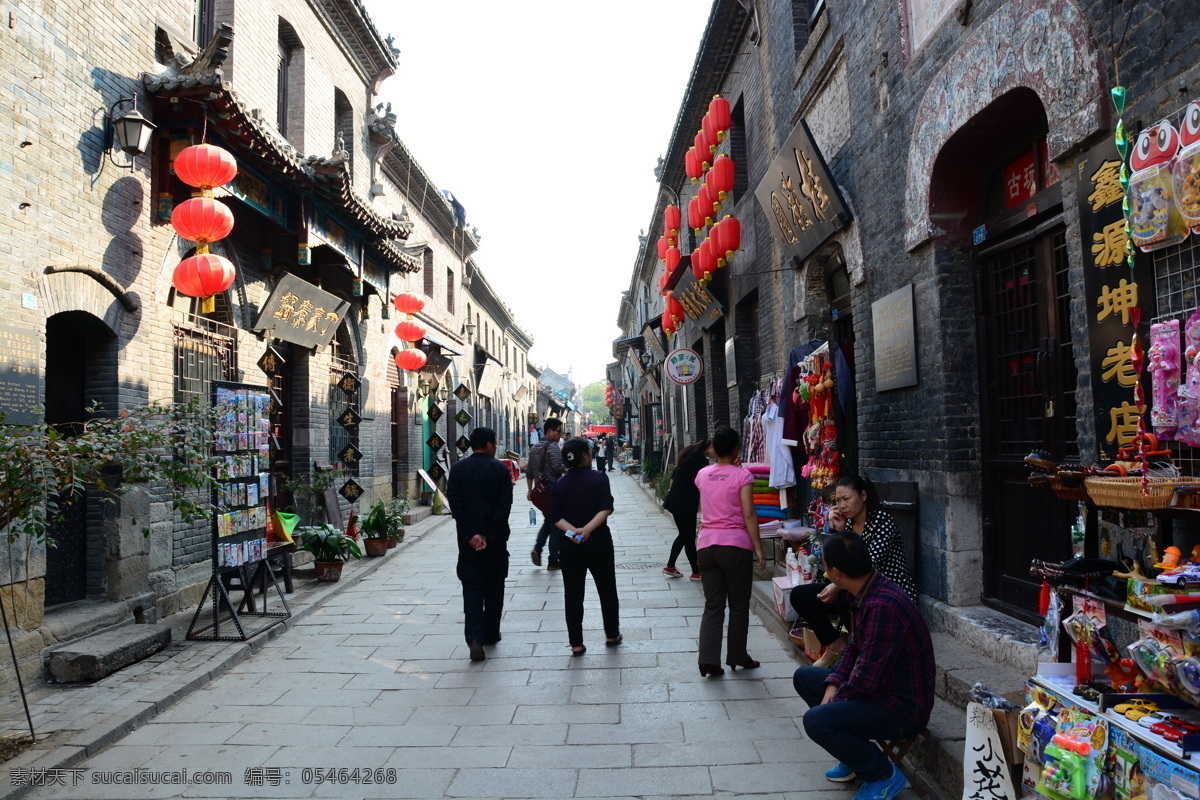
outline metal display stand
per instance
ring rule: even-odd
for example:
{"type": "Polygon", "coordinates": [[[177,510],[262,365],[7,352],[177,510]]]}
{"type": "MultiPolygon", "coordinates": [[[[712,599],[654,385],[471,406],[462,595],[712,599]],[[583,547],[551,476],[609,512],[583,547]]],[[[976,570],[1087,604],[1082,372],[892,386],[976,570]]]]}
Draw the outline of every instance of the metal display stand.
{"type": "Polygon", "coordinates": [[[273,553],[266,540],[267,514],[266,500],[269,495],[269,413],[270,396],[268,387],[220,381],[213,381],[211,401],[219,416],[212,444],[219,464],[214,469],[215,485],[212,494],[213,517],[211,543],[212,574],[186,635],[187,640],[240,641],[248,639],[291,617],[290,609],[267,561],[273,553]],[[227,580],[238,578],[243,597],[236,606],[230,598],[227,580]],[[283,611],[268,610],[269,588],[275,591],[283,611]],[[249,617],[267,618],[270,622],[250,628],[242,621],[249,617]],[[205,606],[211,600],[211,622],[200,627],[205,606]],[[230,624],[237,631],[222,633],[222,627],[230,624]],[[255,589],[261,592],[260,602],[256,602],[255,589]]]}

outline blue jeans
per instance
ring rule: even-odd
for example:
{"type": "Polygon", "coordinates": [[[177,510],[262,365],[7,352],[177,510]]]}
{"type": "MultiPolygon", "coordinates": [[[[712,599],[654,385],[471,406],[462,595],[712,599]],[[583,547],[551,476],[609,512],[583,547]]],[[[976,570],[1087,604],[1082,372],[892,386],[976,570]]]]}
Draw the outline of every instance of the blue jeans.
{"type": "Polygon", "coordinates": [[[559,562],[559,550],[560,542],[563,532],[558,529],[557,526],[546,521],[543,514],[543,523],[538,532],[534,549],[540,554],[549,539],[549,564],[557,566],[559,562]]]}
{"type": "Polygon", "coordinates": [[[884,754],[872,740],[889,740],[905,738],[914,733],[909,725],[892,712],[877,704],[866,700],[838,700],[821,706],[826,686],[823,682],[832,670],[814,667],[799,667],[794,674],[793,681],[796,692],[810,706],[803,718],[804,729],[810,739],[823,748],[832,756],[852,769],[862,781],[879,781],[888,779],[893,773],[892,765],[884,754]]]}

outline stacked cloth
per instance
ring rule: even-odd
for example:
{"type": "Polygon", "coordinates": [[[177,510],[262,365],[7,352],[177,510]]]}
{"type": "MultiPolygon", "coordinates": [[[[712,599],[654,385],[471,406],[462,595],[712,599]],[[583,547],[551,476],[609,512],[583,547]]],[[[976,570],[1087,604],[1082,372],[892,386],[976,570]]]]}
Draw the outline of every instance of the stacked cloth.
{"type": "Polygon", "coordinates": [[[765,522],[773,520],[783,520],[788,518],[787,512],[780,506],[779,491],[769,486],[770,465],[765,463],[747,463],[743,465],[755,477],[752,485],[756,513],[760,522],[765,522]]]}

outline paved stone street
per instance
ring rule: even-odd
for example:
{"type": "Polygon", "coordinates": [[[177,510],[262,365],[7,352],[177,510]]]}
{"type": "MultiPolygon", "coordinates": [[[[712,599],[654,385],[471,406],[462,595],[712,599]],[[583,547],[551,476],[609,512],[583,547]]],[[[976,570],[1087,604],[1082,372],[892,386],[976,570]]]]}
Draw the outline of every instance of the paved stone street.
{"type": "Polygon", "coordinates": [[[701,680],[695,665],[696,636],[703,603],[700,585],[660,574],[674,532],[669,521],[630,477],[612,473],[617,512],[613,518],[625,644],[606,649],[594,592],[590,587],[586,621],[588,654],[572,659],[567,648],[559,574],[531,566],[528,555],[535,535],[520,485],[512,517],[511,564],[501,643],[489,649],[487,662],[471,663],[463,640],[460,586],[454,575],[453,523],[447,518],[355,586],[330,598],[296,627],[78,767],[79,785],[34,790],[28,798],[278,797],[435,798],[697,797],[850,798],[852,791],[823,780],[829,757],[805,739],[798,724],[805,705],[793,693],[790,677],[796,665],[787,649],[752,620],[750,652],[764,663],[760,669],[701,680]],[[104,771],[228,771],[233,783],[224,786],[100,785],[104,771]],[[382,767],[384,784],[314,780],[344,767],[345,780],[382,767]],[[247,785],[251,768],[260,779],[263,785],[247,785]]]}

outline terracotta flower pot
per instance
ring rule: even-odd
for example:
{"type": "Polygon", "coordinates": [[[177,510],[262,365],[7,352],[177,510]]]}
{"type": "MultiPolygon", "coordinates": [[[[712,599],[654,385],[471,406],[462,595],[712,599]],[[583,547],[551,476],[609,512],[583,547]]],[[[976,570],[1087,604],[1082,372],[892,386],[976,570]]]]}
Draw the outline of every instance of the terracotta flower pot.
{"type": "Polygon", "coordinates": [[[388,539],[388,548],[395,548],[405,537],[405,529],[400,529],[393,534],[388,539]]]}
{"type": "Polygon", "coordinates": [[[342,573],[344,562],[340,561],[330,562],[318,562],[314,562],[316,570],[316,577],[318,582],[335,582],[339,581],[342,573]]]}
{"type": "Polygon", "coordinates": [[[364,540],[365,550],[367,556],[372,557],[379,557],[384,555],[389,547],[389,539],[369,538],[364,540]]]}

